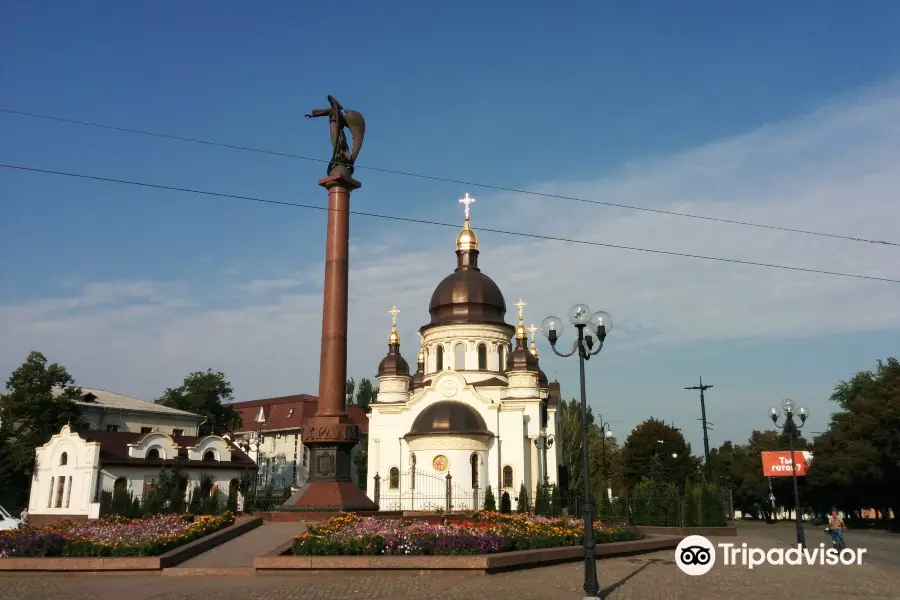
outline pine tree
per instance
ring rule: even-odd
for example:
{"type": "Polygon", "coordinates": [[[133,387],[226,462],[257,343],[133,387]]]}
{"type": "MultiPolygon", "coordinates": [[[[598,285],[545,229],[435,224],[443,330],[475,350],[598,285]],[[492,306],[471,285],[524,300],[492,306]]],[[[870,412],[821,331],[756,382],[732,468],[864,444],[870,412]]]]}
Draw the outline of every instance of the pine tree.
{"type": "Polygon", "coordinates": [[[525,513],[529,512],[528,492],[524,482],[522,482],[520,488],[517,500],[517,512],[521,513],[525,513]]]}
{"type": "Polygon", "coordinates": [[[484,503],[483,510],[490,511],[497,511],[496,501],[490,485],[488,485],[485,492],[484,503]]]}

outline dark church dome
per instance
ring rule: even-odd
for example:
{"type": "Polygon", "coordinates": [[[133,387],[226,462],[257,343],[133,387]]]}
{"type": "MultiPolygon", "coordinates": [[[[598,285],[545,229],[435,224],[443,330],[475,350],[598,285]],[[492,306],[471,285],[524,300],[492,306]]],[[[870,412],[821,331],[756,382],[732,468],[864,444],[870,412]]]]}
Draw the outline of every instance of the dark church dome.
{"type": "Polygon", "coordinates": [[[436,288],[432,296],[429,307],[431,322],[427,327],[446,324],[469,323],[488,323],[505,324],[506,303],[498,285],[478,268],[478,241],[467,219],[456,243],[457,269],[441,281],[436,288]]]}
{"type": "Polygon", "coordinates": [[[491,435],[481,415],[474,409],[460,401],[440,401],[424,409],[415,419],[407,436],[443,434],[491,435]]]}

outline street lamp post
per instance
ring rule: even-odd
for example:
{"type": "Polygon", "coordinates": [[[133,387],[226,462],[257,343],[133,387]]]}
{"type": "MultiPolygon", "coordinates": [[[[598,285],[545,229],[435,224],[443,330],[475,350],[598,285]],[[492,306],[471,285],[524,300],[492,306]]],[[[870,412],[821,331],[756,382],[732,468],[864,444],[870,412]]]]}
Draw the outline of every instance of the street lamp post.
{"type": "Polygon", "coordinates": [[[808,410],[804,407],[795,408],[794,403],[790,398],[782,401],[782,409],[785,419],[782,425],[778,425],[779,411],[776,407],[769,408],[770,417],[776,426],[789,434],[789,441],[795,509],[797,544],[805,548],[805,537],[803,528],[796,469],[796,464],[794,454],[794,436],[803,426],[808,416],[808,410]],[[800,425],[796,423],[794,419],[795,413],[800,419],[800,425]]]}
{"type": "Polygon", "coordinates": [[[572,356],[577,350],[579,359],[583,456],[583,476],[585,500],[583,508],[584,518],[583,544],[584,548],[584,580],[583,589],[587,598],[601,598],[596,566],[595,547],[593,536],[593,508],[591,498],[589,471],[588,430],[584,363],[601,350],[606,337],[613,327],[612,317],[604,311],[599,311],[592,314],[588,306],[576,303],[569,311],[569,319],[577,332],[577,338],[568,354],[561,352],[555,346],[564,329],[564,325],[558,317],[552,316],[546,318],[542,321],[541,332],[548,340],[555,354],[562,357],[572,356]]]}
{"type": "Polygon", "coordinates": [[[599,419],[601,446],[601,465],[603,485],[604,485],[603,492],[605,498],[609,500],[609,486],[606,455],[606,439],[613,434],[612,433],[609,423],[603,420],[602,415],[598,415],[599,419]]]}
{"type": "Polygon", "coordinates": [[[540,452],[539,466],[542,474],[540,479],[545,487],[550,486],[547,456],[548,449],[553,446],[554,440],[554,435],[547,433],[546,427],[542,427],[537,437],[534,441],[535,445],[540,452]]]}

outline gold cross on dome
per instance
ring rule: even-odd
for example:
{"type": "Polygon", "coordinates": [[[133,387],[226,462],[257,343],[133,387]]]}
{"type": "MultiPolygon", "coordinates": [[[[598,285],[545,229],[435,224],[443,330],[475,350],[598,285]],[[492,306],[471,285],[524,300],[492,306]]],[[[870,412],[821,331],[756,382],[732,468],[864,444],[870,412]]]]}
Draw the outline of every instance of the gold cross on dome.
{"type": "Polygon", "coordinates": [[[532,324],[531,326],[527,328],[527,330],[530,334],[533,341],[534,339],[534,335],[538,328],[532,324]]]}
{"type": "Polygon", "coordinates": [[[522,320],[523,316],[523,310],[526,305],[527,307],[527,304],[520,298],[516,304],[515,305],[518,309],[518,315],[520,320],[522,320]]]}
{"type": "Polygon", "coordinates": [[[467,192],[464,198],[459,200],[459,202],[465,205],[465,219],[469,221],[470,213],[470,205],[476,202],[476,198],[471,198],[467,192]]]}
{"type": "Polygon", "coordinates": [[[396,306],[393,306],[391,311],[388,313],[392,315],[392,321],[393,325],[396,325],[397,319],[397,314],[399,314],[399,308],[398,310],[396,306]]]}

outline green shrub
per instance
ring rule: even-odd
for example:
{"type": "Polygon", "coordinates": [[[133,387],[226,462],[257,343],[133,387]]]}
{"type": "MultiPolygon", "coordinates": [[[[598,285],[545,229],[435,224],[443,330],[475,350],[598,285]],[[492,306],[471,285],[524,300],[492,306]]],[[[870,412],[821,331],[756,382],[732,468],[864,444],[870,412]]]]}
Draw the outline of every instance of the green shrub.
{"type": "Polygon", "coordinates": [[[483,506],[484,510],[491,511],[497,511],[496,501],[492,489],[489,484],[486,489],[485,494],[483,506]]]}

